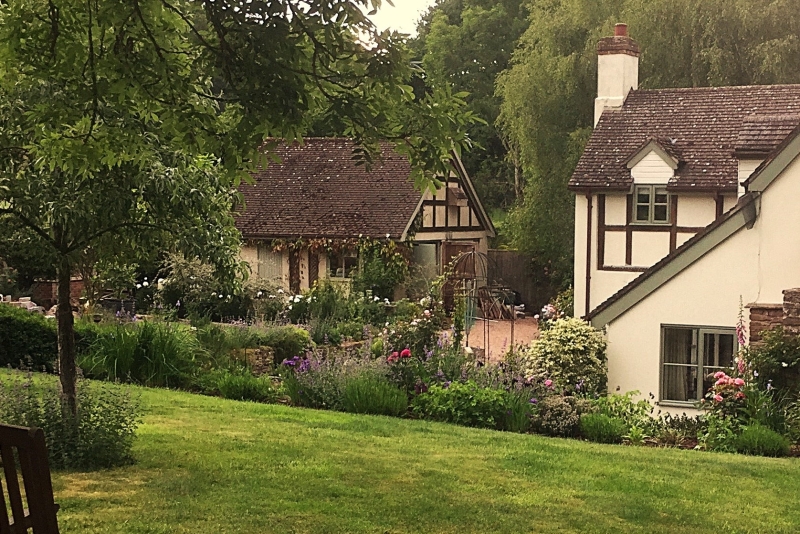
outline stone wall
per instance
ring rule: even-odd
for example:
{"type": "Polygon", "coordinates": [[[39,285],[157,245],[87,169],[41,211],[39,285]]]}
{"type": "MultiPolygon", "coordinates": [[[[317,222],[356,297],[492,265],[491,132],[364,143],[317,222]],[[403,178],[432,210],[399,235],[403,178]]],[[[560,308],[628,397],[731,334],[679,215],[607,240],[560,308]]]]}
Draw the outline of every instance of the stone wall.
{"type": "Polygon", "coordinates": [[[789,333],[796,334],[800,333],[800,288],[788,289],[783,291],[783,325],[785,330],[789,333]]]}
{"type": "Polygon", "coordinates": [[[762,333],[777,326],[783,326],[787,332],[800,335],[800,288],[783,290],[783,304],[749,304],[749,342],[756,344],[762,341],[762,333]]]}
{"type": "Polygon", "coordinates": [[[752,304],[748,306],[749,310],[749,339],[750,343],[759,343],[762,339],[762,333],[776,326],[782,325],[783,317],[783,306],[780,304],[752,304]]]}

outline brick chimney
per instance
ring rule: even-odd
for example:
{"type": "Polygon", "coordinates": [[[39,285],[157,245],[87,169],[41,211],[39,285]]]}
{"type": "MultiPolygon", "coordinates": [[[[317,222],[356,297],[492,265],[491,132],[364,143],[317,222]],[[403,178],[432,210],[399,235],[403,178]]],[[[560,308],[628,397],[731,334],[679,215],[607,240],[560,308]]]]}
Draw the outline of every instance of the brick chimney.
{"type": "Polygon", "coordinates": [[[638,65],[640,52],[638,44],[628,36],[627,25],[621,23],[615,25],[615,33],[613,37],[605,37],[600,40],[597,47],[598,59],[598,92],[595,104],[594,125],[596,126],[604,110],[620,109],[630,90],[638,88],[638,65]]]}

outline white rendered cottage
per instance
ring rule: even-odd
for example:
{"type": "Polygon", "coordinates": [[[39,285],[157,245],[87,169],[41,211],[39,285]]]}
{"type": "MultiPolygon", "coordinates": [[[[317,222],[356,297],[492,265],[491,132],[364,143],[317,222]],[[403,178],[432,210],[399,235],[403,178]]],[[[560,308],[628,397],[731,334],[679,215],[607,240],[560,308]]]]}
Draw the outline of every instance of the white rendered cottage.
{"type": "Polygon", "coordinates": [[[737,343],[735,334],[740,298],[761,315],[782,307],[783,290],[800,286],[800,212],[795,205],[800,195],[800,137],[796,136],[800,115],[800,85],[638,90],[638,47],[620,24],[614,37],[603,39],[598,46],[598,92],[594,131],[569,185],[576,194],[575,235],[575,313],[608,330],[609,391],[640,391],[642,395],[655,394],[661,406],[676,411],[690,410],[709,387],[709,375],[721,367],[730,366],[737,343]]]}

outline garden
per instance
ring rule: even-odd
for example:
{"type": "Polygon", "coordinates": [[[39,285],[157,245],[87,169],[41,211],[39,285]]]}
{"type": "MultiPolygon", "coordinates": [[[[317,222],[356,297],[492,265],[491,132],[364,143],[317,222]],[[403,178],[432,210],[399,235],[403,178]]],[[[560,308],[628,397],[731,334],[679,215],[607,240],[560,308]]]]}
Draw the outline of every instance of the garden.
{"type": "MultiPolygon", "coordinates": [[[[212,270],[198,262],[171,256],[159,277],[126,278],[144,315],[130,315],[123,306],[115,313],[89,307],[76,323],[77,363],[85,379],[172,389],[237,400],[450,423],[470,427],[636,446],[688,448],[769,456],[788,456],[800,437],[800,374],[800,341],[780,330],[768,333],[760,347],[741,349],[734,368],[717,374],[699,416],[675,416],[658,410],[652,399],[642,399],[637,392],[607,393],[605,342],[602,332],[558,310],[569,308],[569,293],[557,296],[540,317],[541,336],[527,346],[512,346],[498,364],[483,361],[463,347],[465,304],[457,291],[449,315],[441,302],[445,276],[427,286],[421,299],[389,301],[393,287],[379,289],[366,277],[356,279],[349,293],[323,279],[302,294],[291,294],[258,281],[245,283],[230,295],[217,287],[212,270]]],[[[45,428],[55,467],[108,467],[128,462],[139,412],[134,401],[83,379],[79,396],[87,426],[75,428],[60,421],[56,385],[32,387],[33,378],[14,375],[3,380],[1,421],[45,428]],[[108,444],[118,439],[118,450],[108,444]]],[[[0,306],[0,336],[5,340],[0,365],[52,373],[58,344],[53,319],[8,306],[0,306]]],[[[388,273],[377,272],[375,278],[385,284],[388,273]]]]}
{"type": "Polygon", "coordinates": [[[391,301],[360,280],[349,293],[325,281],[298,295],[249,281],[230,296],[216,288],[212,273],[196,262],[174,260],[168,272],[130,281],[146,315],[87,308],[75,324],[79,369],[77,419],[64,418],[57,378],[53,374],[58,341],[53,318],[0,304],[0,336],[4,341],[0,364],[13,369],[0,372],[0,422],[41,427],[45,432],[64,532],[218,532],[233,524],[236,531],[387,531],[546,532],[583,531],[704,532],[710,521],[734,524],[730,532],[791,531],[798,520],[794,489],[799,467],[793,459],[757,459],[752,456],[795,456],[800,435],[800,339],[778,329],[766,334],[760,346],[740,350],[734,368],[716,374],[701,416],[671,416],[634,392],[608,394],[604,333],[559,311],[569,307],[569,294],[561,295],[542,311],[540,337],[529,345],[509,347],[501,362],[486,363],[464,348],[464,303],[457,294],[450,315],[442,306],[441,281],[429,285],[420,299],[391,301]]]}

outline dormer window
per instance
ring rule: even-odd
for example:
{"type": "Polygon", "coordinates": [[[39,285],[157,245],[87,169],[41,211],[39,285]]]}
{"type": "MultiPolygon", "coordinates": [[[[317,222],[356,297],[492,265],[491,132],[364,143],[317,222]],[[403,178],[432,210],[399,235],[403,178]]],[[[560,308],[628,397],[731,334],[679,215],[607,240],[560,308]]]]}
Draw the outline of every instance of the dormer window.
{"type": "Polygon", "coordinates": [[[649,185],[637,185],[635,188],[634,222],[640,224],[669,224],[669,195],[665,186],[649,185]]]}

